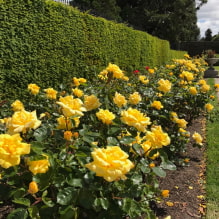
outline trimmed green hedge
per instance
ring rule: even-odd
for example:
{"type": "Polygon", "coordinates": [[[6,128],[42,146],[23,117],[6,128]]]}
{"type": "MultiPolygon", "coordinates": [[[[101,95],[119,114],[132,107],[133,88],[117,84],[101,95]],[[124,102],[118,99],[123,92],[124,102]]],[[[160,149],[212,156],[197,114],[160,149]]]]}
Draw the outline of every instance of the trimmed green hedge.
{"type": "Polygon", "coordinates": [[[51,86],[56,89],[60,83],[67,83],[73,76],[78,77],[92,78],[96,74],[110,62],[119,65],[122,69],[130,71],[146,65],[153,66],[161,65],[172,58],[181,58],[184,52],[171,50],[168,42],[152,36],[144,32],[134,30],[122,24],[117,24],[102,18],[97,18],[79,11],[73,7],[64,5],[53,1],[37,0],[0,0],[0,89],[1,99],[7,98],[13,96],[13,98],[22,95],[22,90],[27,88],[27,84],[32,83],[36,83],[40,86],[46,88],[51,86]]]}

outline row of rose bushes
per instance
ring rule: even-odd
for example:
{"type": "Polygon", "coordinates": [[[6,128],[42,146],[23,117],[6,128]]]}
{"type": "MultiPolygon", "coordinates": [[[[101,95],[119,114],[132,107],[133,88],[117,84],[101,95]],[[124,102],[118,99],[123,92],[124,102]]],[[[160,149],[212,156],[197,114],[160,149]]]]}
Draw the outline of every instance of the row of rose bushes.
{"type": "Polygon", "coordinates": [[[125,73],[116,64],[110,64],[91,81],[88,81],[84,78],[75,78],[67,85],[60,85],[60,91],[52,88],[42,89],[36,84],[29,84],[26,91],[29,98],[23,100],[1,101],[0,150],[0,168],[1,180],[0,201],[6,203],[13,203],[14,209],[10,214],[9,218],[18,215],[22,218],[124,218],[128,217],[133,218],[144,214],[147,219],[156,217],[150,206],[150,201],[159,201],[168,194],[168,190],[161,191],[156,177],[165,177],[165,169],[172,170],[176,169],[175,163],[183,163],[178,154],[186,150],[186,144],[190,141],[196,146],[202,146],[202,137],[198,132],[190,133],[186,129],[191,121],[203,114],[209,115],[213,108],[209,101],[214,98],[209,86],[203,78],[203,73],[207,65],[203,59],[192,59],[186,55],[184,59],[175,59],[167,65],[156,68],[145,67],[130,73],[125,73]]]}

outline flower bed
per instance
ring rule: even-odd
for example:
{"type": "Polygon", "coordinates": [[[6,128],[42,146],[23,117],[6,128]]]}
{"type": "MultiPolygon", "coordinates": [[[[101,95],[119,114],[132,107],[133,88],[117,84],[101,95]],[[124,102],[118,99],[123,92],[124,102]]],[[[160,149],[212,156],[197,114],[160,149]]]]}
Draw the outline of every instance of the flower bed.
{"type": "MultiPolygon", "coordinates": [[[[156,68],[145,67],[130,73],[125,73],[116,65],[111,63],[90,82],[83,78],[73,78],[71,83],[67,85],[60,85],[60,90],[56,91],[52,88],[43,89],[34,84],[29,84],[27,90],[29,98],[25,100],[17,100],[7,103],[2,103],[1,109],[0,160],[1,187],[0,200],[5,203],[13,203],[15,209],[10,215],[20,214],[23,218],[85,218],[134,218],[143,214],[148,218],[156,218],[150,207],[150,202],[160,200],[168,195],[168,191],[161,191],[156,177],[165,177],[165,170],[175,170],[175,164],[185,162],[179,159],[178,154],[186,150],[185,146],[188,142],[190,134],[186,128],[192,120],[204,113],[209,113],[214,107],[208,103],[213,96],[209,86],[203,78],[206,63],[201,59],[190,59],[187,55],[184,59],[175,59],[167,65],[156,68]],[[13,113],[8,109],[8,104],[12,106],[13,113]]],[[[194,146],[202,146],[202,136],[196,132],[192,137],[194,146]]]]}

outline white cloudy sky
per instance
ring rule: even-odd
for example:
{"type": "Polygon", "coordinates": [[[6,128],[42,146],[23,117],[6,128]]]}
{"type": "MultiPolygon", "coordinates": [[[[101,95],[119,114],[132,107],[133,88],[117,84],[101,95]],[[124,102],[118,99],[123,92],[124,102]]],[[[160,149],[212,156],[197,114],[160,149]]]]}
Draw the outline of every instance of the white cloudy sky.
{"type": "Polygon", "coordinates": [[[201,7],[200,10],[198,10],[197,14],[198,20],[197,24],[200,29],[201,35],[201,37],[205,36],[205,32],[209,27],[212,31],[212,36],[219,33],[219,0],[208,0],[208,2],[201,7]]]}

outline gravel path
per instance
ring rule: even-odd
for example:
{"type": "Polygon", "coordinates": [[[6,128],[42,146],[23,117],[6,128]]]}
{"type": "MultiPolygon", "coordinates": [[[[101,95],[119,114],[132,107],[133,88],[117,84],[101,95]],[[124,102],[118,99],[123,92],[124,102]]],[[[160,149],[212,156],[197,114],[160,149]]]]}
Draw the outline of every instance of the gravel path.
{"type": "MultiPolygon", "coordinates": [[[[214,78],[215,82],[215,84],[219,84],[219,78],[214,78]]],[[[217,92],[217,97],[219,101],[219,92],[217,92]]]]}

